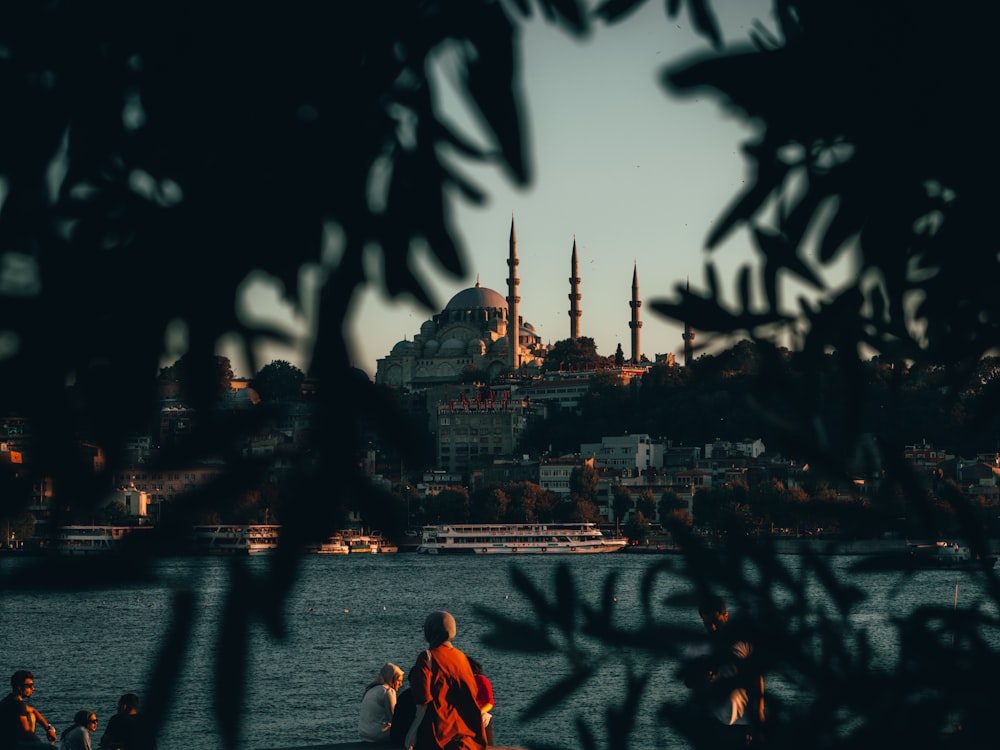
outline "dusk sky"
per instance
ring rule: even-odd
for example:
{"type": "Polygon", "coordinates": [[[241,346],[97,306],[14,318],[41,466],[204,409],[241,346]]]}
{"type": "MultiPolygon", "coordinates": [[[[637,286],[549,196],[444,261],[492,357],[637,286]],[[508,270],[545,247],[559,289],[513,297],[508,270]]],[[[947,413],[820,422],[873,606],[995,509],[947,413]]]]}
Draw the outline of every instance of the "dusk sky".
{"type": "MultiPolygon", "coordinates": [[[[457,197],[453,202],[454,217],[467,253],[467,278],[448,278],[428,260],[421,269],[439,304],[429,311],[407,300],[389,301],[378,288],[367,291],[356,310],[353,329],[357,338],[353,364],[374,376],[377,359],[386,356],[396,341],[413,339],[420,326],[460,291],[479,282],[506,297],[508,238],[512,215],[517,225],[521,313],[547,344],[569,337],[568,301],[571,251],[575,236],[579,255],[582,299],[581,334],[593,338],[601,355],[612,355],[619,343],[630,356],[630,302],[633,264],[637,264],[642,305],[641,353],[682,353],[681,327],[655,315],[650,303],[690,281],[692,289],[705,289],[703,244],[712,224],[743,186],[745,166],[739,149],[753,131],[726,112],[716,99],[671,97],[659,84],[665,66],[710,48],[708,41],[696,34],[686,13],[670,21],[661,2],[650,2],[638,13],[613,27],[597,27],[587,40],[575,40],[537,17],[524,28],[523,67],[528,137],[534,162],[534,183],[524,191],[514,188],[498,170],[465,164],[462,171],[485,189],[490,198],[485,206],[472,207],[457,197]]],[[[755,18],[773,29],[766,0],[723,0],[715,3],[727,45],[747,42],[755,18]]],[[[746,231],[737,232],[713,254],[727,295],[732,293],[735,268],[753,258],[746,231]]],[[[305,332],[305,321],[292,322],[280,310],[275,292],[255,284],[246,301],[255,314],[305,332]]],[[[263,363],[280,358],[302,367],[304,361],[294,350],[274,348],[263,355],[263,363]]],[[[250,376],[247,366],[232,355],[237,375],[250,376]]],[[[443,100],[458,122],[469,122],[447,100],[443,100]]]]}

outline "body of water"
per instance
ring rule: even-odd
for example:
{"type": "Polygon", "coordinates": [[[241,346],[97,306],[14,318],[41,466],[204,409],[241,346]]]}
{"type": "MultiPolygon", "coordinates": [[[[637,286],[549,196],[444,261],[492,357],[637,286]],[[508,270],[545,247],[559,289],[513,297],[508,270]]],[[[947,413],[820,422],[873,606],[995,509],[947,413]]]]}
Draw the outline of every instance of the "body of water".
{"type": "MultiPolygon", "coordinates": [[[[400,553],[396,555],[308,556],[286,610],[287,638],[276,642],[259,627],[254,631],[242,747],[261,750],[357,740],[357,716],[363,689],[387,660],[408,671],[423,648],[422,623],[427,612],[443,608],[454,614],[459,625],[455,645],[481,661],[494,686],[496,735],[498,744],[528,746],[534,741],[579,747],[574,720],[582,716],[603,741],[605,703],[623,689],[624,668],[614,665],[558,710],[527,723],[519,715],[543,691],[570,673],[562,658],[493,651],[483,644],[491,623],[476,611],[483,606],[513,619],[530,615],[530,605],[510,581],[510,561],[490,556],[439,557],[400,553]]],[[[162,583],[74,593],[3,592],[0,603],[0,677],[4,682],[17,669],[32,669],[37,687],[32,701],[61,731],[79,708],[94,710],[100,718],[99,735],[123,692],[143,692],[147,672],[169,623],[172,591],[197,580],[196,643],[189,655],[171,716],[160,737],[160,750],[217,750],[221,745],[212,710],[213,662],[230,561],[219,558],[177,558],[159,562],[162,583]]],[[[567,563],[586,600],[597,603],[606,575],[617,572],[615,615],[620,624],[640,618],[639,580],[650,563],[676,564],[677,574],[659,577],[657,599],[686,587],[681,558],[617,554],[518,558],[514,564],[549,592],[557,565],[567,563]]],[[[865,574],[866,603],[855,614],[856,621],[871,633],[875,647],[888,652],[895,646],[885,620],[924,604],[951,604],[957,580],[965,597],[978,597],[981,584],[974,573],[919,571],[908,575],[865,574]]],[[[686,690],[674,681],[671,664],[652,675],[634,747],[677,747],[676,737],[654,719],[654,699],[678,697],[686,690]]],[[[666,615],[693,628],[701,627],[695,612],[684,609],[666,615]]],[[[833,567],[845,570],[857,558],[833,558],[833,567]]],[[[251,569],[269,565],[264,557],[244,561],[251,569]]],[[[0,564],[6,572],[25,561],[6,558],[0,564]]]]}

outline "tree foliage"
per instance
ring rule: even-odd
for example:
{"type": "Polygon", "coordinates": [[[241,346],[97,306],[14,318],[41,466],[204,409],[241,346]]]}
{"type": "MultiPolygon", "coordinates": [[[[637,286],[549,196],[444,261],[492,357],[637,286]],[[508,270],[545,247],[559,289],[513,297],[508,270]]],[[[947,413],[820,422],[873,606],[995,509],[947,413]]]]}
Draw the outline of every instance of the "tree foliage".
{"type": "MultiPolygon", "coordinates": [[[[286,631],[282,605],[296,578],[299,548],[336,530],[347,507],[363,504],[374,493],[356,458],[371,425],[404,455],[412,442],[388,399],[349,365],[349,316],[373,266],[385,269],[376,282],[392,297],[406,294],[430,307],[428,287],[416,274],[428,252],[444,274],[465,270],[446,200],[456,194],[477,203],[485,197],[455,164],[464,156],[499,168],[520,186],[532,177],[522,124],[518,23],[534,11],[576,35],[590,29],[589,6],[578,0],[445,0],[324,4],[265,14],[244,13],[225,4],[173,2],[151,21],[149,4],[12,1],[0,9],[0,195],[0,302],[6,315],[0,363],[0,408],[31,420],[31,460],[0,499],[4,518],[18,518],[31,501],[31,484],[45,477],[72,506],[94,507],[123,461],[125,437],[149,424],[167,335],[182,332],[196,430],[161,459],[166,468],[222,454],[227,470],[213,486],[177,502],[156,543],[128,550],[131,562],[108,576],[153,576],[152,556],[221,496],[236,502],[266,482],[269,462],[234,448],[265,419],[218,411],[217,347],[223,337],[240,341],[255,372],[254,343],[288,337],[239,313],[238,292],[252,275],[273,279],[301,312],[299,274],[319,267],[322,278],[308,375],[324,384],[309,442],[291,457],[282,541],[264,580],[237,565],[226,600],[215,667],[214,712],[224,748],[239,745],[250,630],[259,624],[277,639],[286,631]],[[469,139],[436,112],[435,63],[443,54],[452,62],[460,97],[484,122],[482,137],[469,139]],[[81,438],[102,447],[109,461],[98,474],[75,455],[81,438]],[[125,294],[142,279],[141,300],[125,294]]],[[[754,126],[745,187],[707,231],[711,252],[736,230],[750,233],[760,259],[738,270],[728,295],[711,258],[705,267],[705,291],[680,286],[651,307],[698,330],[701,343],[748,337],[758,344],[757,372],[736,395],[718,379],[704,379],[703,424],[754,417],[823,474],[843,479],[869,427],[887,462],[881,506],[903,509],[910,524],[942,510],[897,456],[918,415],[908,406],[903,370],[912,368],[946,396],[918,401],[977,432],[997,417],[997,387],[966,393],[983,371],[980,360],[1000,343],[993,209],[998,204],[992,106],[996,8],[989,4],[948,6],[931,0],[773,0],[777,33],[754,27],[754,48],[726,49],[709,0],[667,0],[669,17],[682,11],[706,37],[706,52],[663,71],[665,89],[717,101],[754,126]],[[841,284],[827,281],[828,271],[847,254],[856,267],[841,284]],[[872,374],[861,357],[869,351],[883,359],[872,374]],[[816,294],[788,299],[800,287],[816,294]]],[[[678,528],[693,590],[723,590],[734,607],[754,612],[774,637],[776,673],[811,691],[783,712],[772,746],[928,746],[954,715],[964,720],[964,746],[991,746],[993,692],[977,688],[995,666],[995,609],[924,609],[894,621],[903,645],[894,670],[876,678],[868,670],[866,642],[846,618],[864,592],[836,581],[821,560],[810,559],[803,574],[819,579],[836,611],[821,610],[804,597],[805,584],[765,548],[735,544],[720,553],[678,528]]],[[[644,619],[621,626],[612,619],[612,579],[594,605],[583,600],[566,568],[557,571],[552,600],[515,572],[515,580],[537,610],[528,624],[495,617],[495,645],[565,649],[571,679],[538,699],[537,714],[600,673],[600,660],[622,656],[628,676],[607,710],[609,747],[625,746],[649,665],[673,657],[686,634],[659,616],[650,592],[667,565],[653,565],[643,591],[644,619]],[[562,640],[524,638],[554,630],[562,640]]],[[[171,710],[179,653],[193,632],[194,594],[179,591],[173,621],[151,673],[144,709],[155,725],[171,710]]],[[[986,541],[969,501],[946,493],[957,531],[982,551],[986,541]]],[[[594,12],[607,23],[626,23],[643,0],[605,0],[594,12]]],[[[21,576],[55,586],[65,569],[53,561],[21,576]]],[[[683,730],[685,714],[665,697],[659,715],[683,730]]],[[[742,504],[715,497],[718,510],[737,518],[742,504]]],[[[587,495],[576,494],[577,515],[590,516],[587,495]]],[[[605,397],[593,412],[615,425],[605,397]]],[[[582,746],[598,746],[581,720],[582,746]]]]}
{"type": "MultiPolygon", "coordinates": [[[[1000,309],[992,281],[1000,261],[992,237],[998,187],[990,100],[997,8],[968,5],[953,8],[931,0],[773,0],[774,32],[756,25],[751,46],[725,48],[709,1],[686,3],[691,18],[706,34],[713,47],[664,69],[661,81],[672,94],[718,102],[755,132],[743,149],[749,171],[742,189],[707,230],[704,291],[679,282],[671,295],[652,301],[653,309],[698,331],[701,347],[746,337],[757,344],[753,376],[701,355],[687,377],[698,384],[703,425],[750,417],[773,437],[768,444],[808,461],[815,475],[838,481],[849,479],[857,457],[877,444],[886,474],[873,504],[906,518],[913,531],[937,528],[941,506],[900,456],[923,422],[941,417],[975,435],[997,417],[997,388],[983,386],[983,358],[1000,344],[1000,309]],[[737,231],[749,233],[758,255],[729,279],[722,278],[715,260],[725,240],[737,231]],[[846,279],[830,280],[846,256],[853,266],[846,279]],[[703,378],[709,371],[741,382],[738,394],[718,377],[703,378]]],[[[866,592],[837,580],[822,559],[810,559],[795,573],[765,546],[733,533],[726,551],[710,548],[676,524],[693,594],[721,591],[733,609],[753,614],[771,637],[772,675],[798,687],[795,705],[783,704],[767,738],[768,747],[988,746],[991,738],[990,697],[963,688],[987,664],[996,664],[997,619],[969,607],[924,607],[891,621],[902,645],[893,665],[877,675],[871,672],[867,637],[849,617],[866,592]],[[835,612],[818,610],[804,583],[806,577],[819,581],[835,612]]],[[[607,707],[609,748],[621,746],[634,722],[634,706],[655,664],[677,661],[685,637],[663,613],[653,595],[656,576],[674,574],[672,562],[651,566],[643,590],[644,620],[632,624],[613,621],[613,577],[596,602],[583,602],[567,568],[557,571],[550,596],[520,578],[521,589],[536,605],[533,619],[496,623],[494,642],[516,650],[518,633],[535,632],[567,659],[574,685],[602,678],[608,648],[616,648],[627,671],[625,683],[607,707]]],[[[754,502],[793,513],[800,508],[794,495],[773,486],[752,494],[735,485],[698,492],[694,514],[738,529],[754,502]]],[[[981,521],[969,499],[954,491],[949,500],[955,532],[980,551],[988,551],[981,521]]],[[[660,695],[659,716],[690,738],[690,706],[660,695]]],[[[611,23],[623,22],[644,0],[608,0],[599,10],[611,23]]],[[[652,414],[658,424],[695,424],[682,402],[652,414]]],[[[598,746],[592,726],[580,716],[583,745],[598,746]]],[[[675,384],[661,372],[650,384],[667,394],[675,384]]],[[[830,497],[824,512],[843,519],[845,506],[830,497]]],[[[994,602],[998,599],[996,573],[984,570],[994,602]]],[[[555,700],[555,690],[538,698],[539,715],[555,700]]]]}
{"type": "Polygon", "coordinates": [[[302,394],[302,386],[305,376],[303,372],[285,360],[276,360],[263,367],[252,380],[251,385],[263,401],[272,403],[300,398],[302,394]]]}
{"type": "Polygon", "coordinates": [[[575,339],[567,339],[556,341],[544,359],[542,369],[547,372],[562,370],[573,370],[591,368],[603,363],[604,359],[598,355],[595,341],[591,337],[581,336],[575,339]]]}
{"type": "MultiPolygon", "coordinates": [[[[518,25],[535,7],[482,0],[321,4],[259,15],[225,4],[35,3],[15,0],[0,9],[0,94],[6,114],[0,126],[0,297],[5,323],[0,364],[0,410],[28,418],[33,436],[24,492],[0,497],[3,518],[16,517],[31,503],[31,483],[49,477],[57,495],[87,508],[105,496],[124,459],[125,436],[144,430],[152,419],[165,340],[179,341],[190,366],[186,399],[198,417],[191,435],[161,458],[163,467],[179,467],[223,453],[227,470],[214,485],[179,501],[157,532],[166,550],[213,497],[241,497],[267,480],[270,460],[233,449],[266,425],[268,416],[217,412],[216,352],[222,339],[238,342],[256,373],[255,343],[289,340],[284,331],[241,314],[241,287],[251,279],[272,280],[295,312],[305,313],[300,274],[313,268],[321,279],[306,372],[324,385],[309,442],[287,457],[289,493],[300,499],[283,517],[282,542],[265,587],[246,571],[234,578],[220,636],[214,713],[225,748],[239,744],[248,631],[260,622],[276,637],[283,633],[282,604],[296,576],[299,548],[338,529],[347,509],[373,492],[357,458],[370,425],[403,454],[415,445],[389,401],[350,366],[349,317],[355,300],[369,282],[393,297],[407,295],[430,307],[432,297],[415,269],[429,257],[444,274],[464,273],[463,251],[445,204],[455,194],[477,204],[486,196],[458,167],[464,159],[499,168],[516,185],[526,185],[532,174],[522,123],[518,25]],[[446,58],[458,95],[484,126],[473,140],[437,112],[436,62],[446,58]],[[71,459],[81,438],[102,446],[108,462],[99,474],[71,459]],[[385,272],[369,280],[372,258],[385,272]]],[[[176,661],[164,655],[152,675],[143,708],[156,724],[169,712],[176,661]]],[[[546,20],[576,35],[590,27],[581,2],[539,0],[546,20]]],[[[179,606],[165,648],[181,645],[191,632],[192,608],[179,606]]],[[[145,575],[160,543],[133,550],[132,575],[145,575]]]]}

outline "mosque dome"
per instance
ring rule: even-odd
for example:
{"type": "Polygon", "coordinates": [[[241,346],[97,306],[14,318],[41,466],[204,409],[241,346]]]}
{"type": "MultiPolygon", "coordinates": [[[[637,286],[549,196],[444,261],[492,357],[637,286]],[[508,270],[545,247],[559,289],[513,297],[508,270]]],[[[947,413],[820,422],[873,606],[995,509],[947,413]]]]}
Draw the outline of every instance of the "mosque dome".
{"type": "Polygon", "coordinates": [[[460,356],[464,354],[466,349],[466,343],[463,339],[454,338],[448,339],[441,344],[438,355],[442,357],[455,356],[460,356]]]}
{"type": "Polygon", "coordinates": [[[426,342],[424,349],[424,356],[434,356],[440,347],[440,343],[435,339],[431,339],[426,342]]]}
{"type": "Polygon", "coordinates": [[[412,353],[414,346],[413,342],[403,340],[394,345],[391,352],[394,355],[402,356],[412,353]]]}
{"type": "Polygon", "coordinates": [[[468,288],[457,293],[446,305],[445,310],[450,311],[480,309],[498,309],[507,310],[507,301],[502,295],[491,289],[481,286],[477,283],[476,287],[468,288]]]}
{"type": "Polygon", "coordinates": [[[420,330],[420,334],[426,337],[431,338],[435,335],[436,331],[436,327],[435,323],[431,320],[427,320],[421,325],[420,330]]]}
{"type": "Polygon", "coordinates": [[[481,339],[470,339],[467,348],[467,354],[471,356],[484,356],[487,349],[485,342],[481,339]]]}

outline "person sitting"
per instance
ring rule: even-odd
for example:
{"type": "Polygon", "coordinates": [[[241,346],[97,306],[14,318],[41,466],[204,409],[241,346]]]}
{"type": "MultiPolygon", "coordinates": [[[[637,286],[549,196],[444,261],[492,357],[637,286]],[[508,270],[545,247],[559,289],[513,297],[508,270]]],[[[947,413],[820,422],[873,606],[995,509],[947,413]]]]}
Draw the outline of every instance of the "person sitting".
{"type": "Polygon", "coordinates": [[[416,713],[416,707],[411,690],[408,686],[397,693],[397,698],[391,727],[389,733],[390,744],[394,747],[405,747],[406,737],[416,713]]]}
{"type": "Polygon", "coordinates": [[[390,731],[396,704],[396,692],[403,683],[403,670],[391,662],[384,665],[377,676],[365,688],[361,705],[359,721],[359,735],[362,740],[369,742],[387,742],[390,737],[390,731]]]}
{"type": "Polygon", "coordinates": [[[452,643],[456,633],[456,620],[446,610],[429,613],[424,623],[424,635],[429,648],[418,655],[410,680],[416,711],[405,741],[407,750],[479,750],[486,746],[482,715],[475,701],[478,690],[468,657],[452,643]]]}
{"type": "Polygon", "coordinates": [[[54,744],[57,738],[55,727],[47,721],[38,709],[26,703],[34,691],[34,673],[28,670],[18,670],[10,677],[11,692],[0,701],[0,748],[31,747],[39,743],[39,739],[35,733],[36,725],[43,728],[49,741],[54,744]]]}
{"type": "Polygon", "coordinates": [[[469,661],[477,686],[476,702],[482,715],[485,736],[488,747],[494,745],[494,729],[492,721],[492,711],[494,707],[494,699],[491,681],[483,673],[481,662],[469,656],[469,661]]]}
{"type": "Polygon", "coordinates": [[[98,718],[94,712],[87,710],[79,710],[74,716],[74,721],[73,725],[64,730],[61,736],[61,746],[63,750],[91,750],[91,732],[97,728],[98,718]]]}
{"type": "Polygon", "coordinates": [[[109,720],[106,728],[99,742],[99,747],[103,750],[156,750],[156,741],[153,733],[144,717],[138,713],[139,697],[134,693],[126,693],[121,696],[117,705],[117,713],[109,720]]]}

